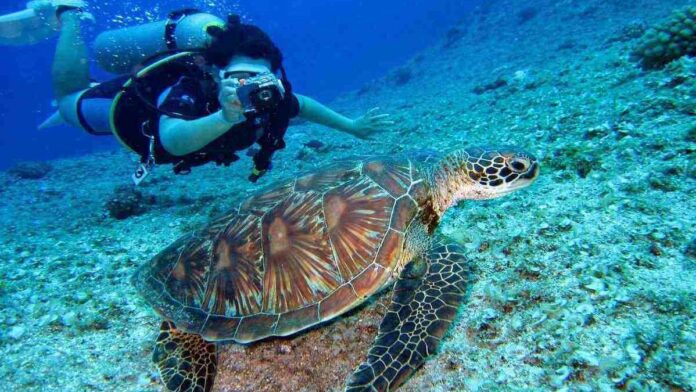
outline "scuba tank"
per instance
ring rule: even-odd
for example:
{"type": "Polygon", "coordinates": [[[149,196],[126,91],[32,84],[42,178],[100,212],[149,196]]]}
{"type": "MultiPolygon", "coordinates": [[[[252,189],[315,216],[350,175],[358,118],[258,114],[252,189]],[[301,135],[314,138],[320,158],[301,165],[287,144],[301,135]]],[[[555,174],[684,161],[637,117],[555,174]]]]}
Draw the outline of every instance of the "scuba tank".
{"type": "Polygon", "coordinates": [[[207,28],[214,26],[224,28],[225,22],[216,16],[194,10],[182,10],[171,13],[167,20],[159,21],[141,25],[103,32],[95,40],[94,49],[96,59],[101,68],[107,71],[118,74],[130,73],[146,59],[156,54],[171,51],[194,49],[202,48],[208,45],[211,39],[207,28]]]}

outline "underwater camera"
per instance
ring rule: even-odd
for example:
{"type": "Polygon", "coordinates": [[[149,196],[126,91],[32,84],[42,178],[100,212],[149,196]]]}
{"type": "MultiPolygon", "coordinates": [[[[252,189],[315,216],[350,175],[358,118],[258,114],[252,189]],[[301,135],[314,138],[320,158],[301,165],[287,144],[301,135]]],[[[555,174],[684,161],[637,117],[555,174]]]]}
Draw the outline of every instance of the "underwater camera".
{"type": "Polygon", "coordinates": [[[270,113],[276,109],[280,104],[285,94],[285,89],[281,81],[273,73],[263,73],[247,78],[239,78],[233,74],[225,75],[226,78],[235,78],[238,80],[237,93],[238,97],[241,102],[245,117],[249,118],[253,118],[257,116],[270,113]]]}

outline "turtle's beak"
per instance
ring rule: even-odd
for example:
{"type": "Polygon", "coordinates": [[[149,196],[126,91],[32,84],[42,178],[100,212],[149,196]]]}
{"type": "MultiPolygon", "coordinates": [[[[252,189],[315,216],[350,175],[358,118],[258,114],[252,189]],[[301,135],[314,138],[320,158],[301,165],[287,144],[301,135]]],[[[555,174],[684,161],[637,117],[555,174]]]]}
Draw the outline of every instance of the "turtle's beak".
{"type": "Polygon", "coordinates": [[[521,178],[529,180],[530,182],[535,180],[538,176],[540,170],[540,166],[538,162],[534,161],[529,169],[526,174],[522,175],[521,178]]]}
{"type": "Polygon", "coordinates": [[[525,188],[530,185],[535,181],[539,174],[540,170],[540,164],[535,159],[531,164],[527,171],[523,174],[519,175],[517,179],[510,183],[509,183],[500,196],[509,194],[509,193],[525,188]]]}

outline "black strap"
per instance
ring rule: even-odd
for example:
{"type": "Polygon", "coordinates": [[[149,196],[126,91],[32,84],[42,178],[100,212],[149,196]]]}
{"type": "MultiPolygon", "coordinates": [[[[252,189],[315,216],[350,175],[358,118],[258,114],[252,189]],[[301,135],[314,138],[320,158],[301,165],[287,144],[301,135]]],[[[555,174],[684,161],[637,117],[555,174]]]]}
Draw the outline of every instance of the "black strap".
{"type": "MultiPolygon", "coordinates": [[[[133,91],[143,104],[153,111],[161,115],[165,115],[169,117],[187,120],[194,120],[200,118],[199,116],[192,116],[161,110],[153,98],[148,98],[146,91],[148,91],[148,83],[144,77],[140,77],[137,70],[131,77],[133,91]]],[[[211,77],[206,73],[202,71],[195,61],[190,61],[182,64],[181,72],[190,72],[190,76],[210,79],[211,77]]],[[[175,49],[159,53],[146,59],[142,64],[150,64],[155,62],[164,55],[172,55],[183,52],[175,49]]],[[[192,49],[186,52],[197,53],[203,53],[199,50],[192,49]]]]}
{"type": "Polygon", "coordinates": [[[80,94],[76,102],[76,110],[79,123],[86,132],[92,135],[99,136],[114,136],[111,130],[102,132],[95,130],[87,120],[82,109],[83,103],[85,99],[113,99],[119,92],[123,90],[123,87],[129,78],[127,75],[123,75],[116,78],[89,88],[80,94]]]}
{"type": "Polygon", "coordinates": [[[165,32],[164,37],[166,45],[168,50],[174,50],[178,49],[175,34],[177,26],[185,17],[196,14],[201,13],[201,11],[193,8],[188,8],[190,9],[185,9],[174,11],[169,14],[168,19],[165,26],[165,32]]]}
{"type": "MultiPolygon", "coordinates": [[[[256,124],[254,128],[263,128],[264,132],[257,141],[261,148],[253,157],[255,168],[259,170],[266,170],[270,168],[271,164],[272,156],[274,152],[285,147],[284,136],[287,126],[287,122],[279,127],[275,124],[271,124],[271,120],[267,118],[256,124]]],[[[175,174],[189,174],[192,168],[212,162],[222,166],[228,166],[239,159],[235,152],[227,149],[221,150],[213,150],[203,151],[185,156],[178,159],[158,159],[158,163],[174,163],[173,170],[175,174]]],[[[280,71],[282,80],[285,86],[287,95],[292,94],[292,87],[288,79],[285,69],[281,66],[280,71]]],[[[168,113],[163,113],[161,110],[139,94],[136,95],[145,102],[147,107],[161,114],[171,115],[168,113]]],[[[138,91],[137,87],[143,87],[138,85],[139,78],[134,78],[137,93],[138,91]]],[[[248,123],[253,123],[253,120],[248,119],[248,123]]]]}
{"type": "MultiPolygon", "coordinates": [[[[271,166],[272,157],[276,150],[280,150],[285,148],[284,136],[287,129],[287,124],[282,127],[273,126],[267,118],[263,125],[264,129],[264,133],[257,142],[261,147],[259,151],[252,157],[257,170],[268,170],[271,166]]],[[[286,99],[293,94],[293,88],[287,76],[286,70],[281,63],[280,67],[281,79],[284,85],[286,92],[286,99]]]]}
{"type": "Polygon", "coordinates": [[[104,136],[111,135],[111,132],[107,133],[101,133],[95,130],[89,123],[86,119],[82,110],[82,104],[86,93],[88,90],[81,94],[77,100],[75,109],[76,111],[78,120],[82,128],[88,133],[92,135],[99,136],[104,136]]]}

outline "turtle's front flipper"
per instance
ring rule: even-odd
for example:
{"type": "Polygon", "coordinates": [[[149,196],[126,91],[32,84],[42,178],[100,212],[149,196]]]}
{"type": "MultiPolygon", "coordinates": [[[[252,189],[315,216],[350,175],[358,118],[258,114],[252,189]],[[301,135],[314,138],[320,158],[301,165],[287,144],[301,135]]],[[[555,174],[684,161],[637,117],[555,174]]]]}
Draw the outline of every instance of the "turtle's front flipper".
{"type": "Polygon", "coordinates": [[[217,369],[217,360],[215,344],[206,341],[199,335],[187,333],[176,329],[173,323],[168,320],[161,323],[160,332],[153,353],[153,361],[159,369],[160,376],[168,391],[183,392],[206,392],[211,391],[217,369]]]}
{"type": "Polygon", "coordinates": [[[426,260],[414,260],[404,270],[395,286],[392,303],[380,326],[378,335],[369,352],[367,361],[361,364],[349,380],[346,388],[346,392],[371,391],[393,391],[406,381],[410,375],[424,363],[427,357],[434,353],[456,314],[459,305],[465,293],[468,274],[466,259],[455,246],[437,246],[430,253],[426,260]]]}

